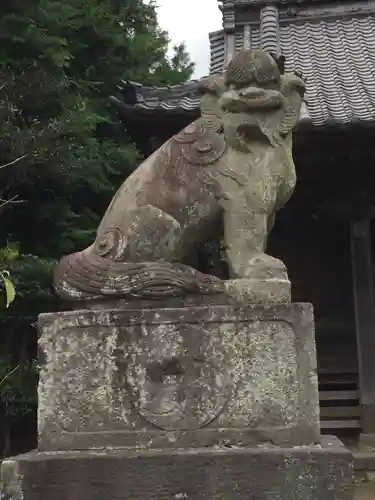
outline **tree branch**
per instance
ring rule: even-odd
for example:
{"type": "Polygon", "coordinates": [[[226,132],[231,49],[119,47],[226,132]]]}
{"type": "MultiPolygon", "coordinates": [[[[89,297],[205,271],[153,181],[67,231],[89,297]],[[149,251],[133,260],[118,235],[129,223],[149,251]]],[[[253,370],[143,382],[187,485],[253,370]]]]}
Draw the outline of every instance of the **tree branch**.
{"type": "Polygon", "coordinates": [[[9,166],[14,165],[16,163],[17,163],[26,157],[27,156],[26,154],[10,162],[0,166],[0,169],[5,168],[9,166]]]}
{"type": "Polygon", "coordinates": [[[0,387],[1,387],[8,377],[12,375],[17,369],[18,371],[19,365],[18,365],[14,368],[8,373],[3,377],[4,378],[0,380],[0,387]]]}
{"type": "Polygon", "coordinates": [[[16,195],[11,198],[7,200],[1,199],[0,197],[0,209],[1,209],[6,205],[12,203],[21,203],[24,201],[22,200],[17,200],[18,195],[16,195]]]}

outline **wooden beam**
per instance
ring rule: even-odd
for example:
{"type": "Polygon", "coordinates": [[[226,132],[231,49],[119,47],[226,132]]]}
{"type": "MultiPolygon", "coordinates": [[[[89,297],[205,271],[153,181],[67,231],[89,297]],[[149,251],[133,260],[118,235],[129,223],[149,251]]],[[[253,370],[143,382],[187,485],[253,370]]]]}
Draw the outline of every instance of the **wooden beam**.
{"type": "Polygon", "coordinates": [[[363,435],[375,435],[375,305],[373,275],[373,267],[371,251],[371,224],[370,217],[351,221],[351,248],[354,302],[355,312],[358,359],[361,414],[361,427],[363,435]]]}

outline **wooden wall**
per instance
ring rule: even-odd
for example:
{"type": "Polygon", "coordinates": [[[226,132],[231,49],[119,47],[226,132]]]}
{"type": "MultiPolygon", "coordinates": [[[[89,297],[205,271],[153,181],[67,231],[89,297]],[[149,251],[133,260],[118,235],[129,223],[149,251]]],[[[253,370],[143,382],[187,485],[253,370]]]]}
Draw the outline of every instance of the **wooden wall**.
{"type": "Polygon", "coordinates": [[[269,253],[280,258],[287,266],[292,284],[292,301],[313,303],[315,313],[316,335],[322,430],[334,434],[351,431],[357,432],[361,425],[360,419],[357,352],[352,285],[352,274],[350,250],[350,227],[348,222],[335,220],[323,215],[317,215],[291,203],[281,215],[270,238],[268,248],[269,253]]]}
{"type": "MultiPolygon", "coordinates": [[[[269,252],[280,258],[286,263],[292,284],[293,301],[311,302],[314,306],[316,319],[316,332],[318,348],[324,358],[332,354],[338,364],[337,351],[341,344],[355,344],[354,315],[351,270],[349,230],[349,224],[345,222],[340,222],[299,212],[299,217],[292,216],[292,206],[285,214],[279,224],[275,224],[275,230],[270,239],[269,246],[269,252]]],[[[352,360],[356,364],[355,355],[352,360]]]]}

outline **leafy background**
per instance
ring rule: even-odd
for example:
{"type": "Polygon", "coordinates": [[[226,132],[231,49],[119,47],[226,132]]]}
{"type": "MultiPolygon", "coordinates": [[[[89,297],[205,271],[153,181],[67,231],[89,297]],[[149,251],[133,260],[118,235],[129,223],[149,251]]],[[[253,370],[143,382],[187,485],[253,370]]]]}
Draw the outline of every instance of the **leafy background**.
{"type": "MultiPolygon", "coordinates": [[[[11,164],[0,171],[0,248],[7,249],[0,254],[0,268],[9,270],[17,292],[16,299],[9,308],[0,308],[0,382],[0,453],[3,457],[35,446],[36,422],[37,349],[35,324],[38,313],[57,310],[59,305],[51,290],[51,274],[53,266],[62,255],[83,248],[91,242],[99,221],[117,187],[138,164],[141,157],[112,108],[109,99],[120,80],[138,81],[148,85],[172,85],[186,82],[191,76],[194,68],[184,46],[175,47],[173,57],[168,57],[168,35],[158,27],[155,6],[152,2],[146,5],[140,0],[1,0],[0,5],[0,165],[11,164]]],[[[5,306],[5,293],[0,298],[5,306]]]]}

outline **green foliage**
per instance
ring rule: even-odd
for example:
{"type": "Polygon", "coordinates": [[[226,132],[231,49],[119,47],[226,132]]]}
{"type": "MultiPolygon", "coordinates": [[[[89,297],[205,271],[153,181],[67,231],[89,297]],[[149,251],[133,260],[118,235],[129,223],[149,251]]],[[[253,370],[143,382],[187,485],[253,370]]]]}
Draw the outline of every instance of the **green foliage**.
{"type": "Polygon", "coordinates": [[[188,53],[184,44],[182,44],[173,47],[173,55],[171,59],[163,61],[163,62],[155,67],[153,71],[153,78],[155,82],[160,85],[177,85],[188,80],[191,76],[194,70],[194,65],[191,61],[188,53]]]}
{"type": "MultiPolygon", "coordinates": [[[[12,279],[11,279],[9,270],[5,269],[0,270],[0,282],[2,282],[5,299],[5,307],[8,308],[15,298],[15,288],[12,279]]],[[[17,244],[9,244],[4,248],[0,250],[0,268],[7,265],[12,262],[18,257],[19,253],[19,248],[17,244]]]]}
{"type": "MultiPolygon", "coordinates": [[[[52,269],[61,255],[83,248],[92,242],[98,223],[116,188],[138,163],[140,156],[119,122],[109,100],[120,80],[140,81],[148,85],[171,85],[181,83],[191,77],[193,67],[183,45],[176,48],[172,59],[167,58],[168,36],[158,27],[154,2],[146,4],[139,0],[1,0],[0,5],[0,165],[10,165],[0,169],[0,248],[9,248],[9,242],[18,242],[20,258],[10,259],[3,253],[0,257],[0,268],[9,271],[17,292],[17,299],[7,308],[0,308],[0,338],[4,338],[14,325],[32,331],[29,325],[35,322],[38,313],[56,310],[59,306],[51,287],[52,269]]],[[[32,365],[22,366],[14,371],[9,360],[0,359],[0,402],[9,418],[28,411],[35,405],[35,379],[32,365]]]]}
{"type": "Polygon", "coordinates": [[[38,314],[45,312],[58,310],[59,306],[58,299],[53,292],[51,278],[54,266],[57,264],[57,260],[51,258],[47,259],[33,255],[21,255],[18,259],[13,262],[9,267],[13,283],[17,292],[16,299],[12,306],[6,310],[0,310],[0,322],[2,319],[8,321],[13,318],[19,321],[20,316],[24,322],[34,323],[38,314]]]}
{"type": "Polygon", "coordinates": [[[119,182],[133,170],[140,158],[138,153],[122,129],[109,102],[109,94],[114,93],[120,80],[137,80],[147,84],[178,84],[190,77],[193,67],[183,46],[176,48],[172,60],[167,57],[168,37],[158,26],[153,2],[147,5],[140,0],[39,0],[14,2],[7,0],[0,4],[0,156],[3,162],[10,162],[17,158],[23,158],[13,168],[0,170],[0,197],[7,200],[16,197],[18,202],[1,215],[0,246],[5,244],[8,239],[20,242],[20,253],[56,258],[90,243],[98,223],[119,182]]]}
{"type": "Polygon", "coordinates": [[[0,279],[2,280],[4,288],[6,308],[8,308],[15,298],[15,289],[12,281],[11,280],[9,271],[5,270],[1,270],[3,271],[0,271],[0,279]]]}
{"type": "Polygon", "coordinates": [[[14,421],[19,419],[36,409],[37,402],[36,387],[38,370],[35,360],[24,363],[20,366],[13,367],[11,361],[6,358],[0,358],[0,409],[2,418],[14,421]]]}

